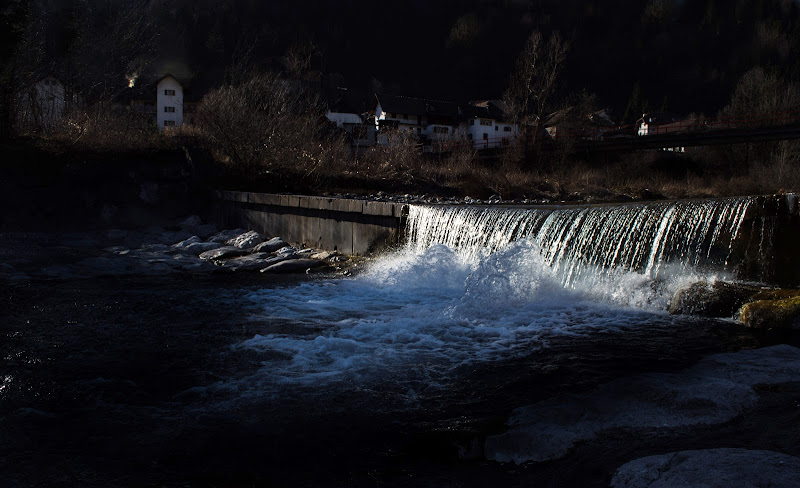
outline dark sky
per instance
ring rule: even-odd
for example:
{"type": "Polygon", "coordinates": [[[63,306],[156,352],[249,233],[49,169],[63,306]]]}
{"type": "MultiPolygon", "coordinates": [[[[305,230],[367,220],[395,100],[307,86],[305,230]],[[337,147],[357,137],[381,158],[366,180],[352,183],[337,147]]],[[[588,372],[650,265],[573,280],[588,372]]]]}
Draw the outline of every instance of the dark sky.
{"type": "MultiPolygon", "coordinates": [[[[558,100],[581,90],[597,93],[600,104],[611,108],[618,119],[635,97],[640,109],[714,113],[724,105],[741,74],[758,65],[774,70],[790,80],[800,80],[800,9],[796,0],[369,0],[151,0],[143,10],[157,25],[158,70],[182,70],[216,84],[247,46],[252,46],[251,59],[259,68],[283,68],[287,51],[313,45],[312,68],[334,83],[369,92],[377,86],[387,93],[455,100],[501,97],[510,75],[527,35],[538,30],[546,37],[556,31],[570,43],[569,56],[558,86],[558,100]]],[[[35,0],[52,14],[48,21],[53,25],[70,21],[61,11],[70,4],[90,5],[95,16],[126,2],[142,5],[141,0],[35,0]]]]}

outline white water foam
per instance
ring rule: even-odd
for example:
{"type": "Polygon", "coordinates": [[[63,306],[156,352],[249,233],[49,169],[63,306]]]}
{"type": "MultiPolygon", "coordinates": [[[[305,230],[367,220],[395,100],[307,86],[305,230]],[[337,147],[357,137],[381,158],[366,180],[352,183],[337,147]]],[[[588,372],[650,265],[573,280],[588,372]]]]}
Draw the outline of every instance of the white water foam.
{"type": "Polygon", "coordinates": [[[291,329],[259,334],[235,347],[264,357],[263,369],[229,387],[262,395],[269,390],[340,382],[366,389],[389,383],[407,391],[410,399],[418,387],[433,388],[446,385],[465,366],[513,359],[543,348],[555,336],[584,336],[633,328],[670,326],[676,320],[663,311],[677,287],[710,275],[693,270],[700,254],[727,253],[751,201],[743,198],[715,204],[630,206],[618,208],[553,210],[411,207],[407,244],[403,250],[376,258],[365,272],[354,278],[307,283],[292,288],[264,289],[246,297],[262,310],[252,315],[253,322],[291,324],[291,329]]]}

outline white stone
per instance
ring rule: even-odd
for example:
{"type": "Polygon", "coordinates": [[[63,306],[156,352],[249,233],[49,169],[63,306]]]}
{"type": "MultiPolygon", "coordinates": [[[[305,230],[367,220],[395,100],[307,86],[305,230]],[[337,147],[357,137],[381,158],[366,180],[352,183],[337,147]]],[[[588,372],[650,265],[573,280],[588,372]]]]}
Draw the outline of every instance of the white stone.
{"type": "Polygon", "coordinates": [[[227,241],[228,245],[236,247],[240,249],[250,249],[254,247],[264,241],[264,238],[258,233],[254,231],[249,231],[239,235],[227,241]]]}

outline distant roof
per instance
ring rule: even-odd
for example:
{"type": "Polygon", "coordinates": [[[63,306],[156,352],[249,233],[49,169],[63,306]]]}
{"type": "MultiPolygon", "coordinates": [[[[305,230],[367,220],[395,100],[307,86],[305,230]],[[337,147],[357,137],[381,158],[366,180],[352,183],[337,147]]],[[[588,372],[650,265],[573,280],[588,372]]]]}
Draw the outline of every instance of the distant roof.
{"type": "Polygon", "coordinates": [[[399,113],[413,115],[435,115],[449,117],[458,117],[461,113],[458,103],[448,101],[424,99],[400,96],[375,95],[376,102],[379,103],[384,111],[392,113],[399,113]]]}
{"type": "Polygon", "coordinates": [[[368,97],[362,92],[341,87],[337,87],[334,91],[333,89],[327,98],[328,109],[332,112],[342,113],[361,114],[367,112],[369,108],[368,101],[368,97]]]}
{"type": "Polygon", "coordinates": [[[505,121],[508,119],[507,115],[508,111],[507,106],[502,100],[492,99],[494,100],[485,100],[471,101],[467,107],[465,107],[464,112],[466,116],[474,118],[477,117],[490,118],[499,121],[505,121]]]}

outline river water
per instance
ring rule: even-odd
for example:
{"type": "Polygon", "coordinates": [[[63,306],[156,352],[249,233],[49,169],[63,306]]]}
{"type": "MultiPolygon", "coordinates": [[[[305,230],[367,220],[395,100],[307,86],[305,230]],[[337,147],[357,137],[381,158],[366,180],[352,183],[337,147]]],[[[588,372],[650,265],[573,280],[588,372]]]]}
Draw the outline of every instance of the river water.
{"type": "MultiPolygon", "coordinates": [[[[577,216],[571,231],[560,215],[542,215],[533,234],[522,236],[519,223],[506,226],[514,236],[466,245],[469,231],[454,239],[423,230],[434,218],[453,218],[422,206],[410,221],[412,239],[403,247],[374,259],[356,276],[267,277],[258,274],[35,278],[3,282],[3,369],[0,373],[0,467],[9,486],[476,486],[516,484],[606,486],[615,468],[632,459],[661,450],[709,445],[724,435],[727,447],[754,446],[752,431],[732,423],[723,428],[610,433],[592,437],[543,463],[502,463],[487,447],[496,445],[514,409],[547,401],[581,398],[608,383],[642,373],[679,373],[708,355],[758,347],[760,341],[732,319],[702,319],[666,314],[667,301],[678,287],[699,280],[729,275],[724,267],[711,270],[692,265],[698,252],[711,256],[713,243],[734,233],[746,202],[729,202],[729,208],[709,210],[705,221],[691,227],[714,239],[685,237],[684,260],[662,258],[668,220],[683,210],[664,208],[648,221],[656,243],[609,266],[592,258],[590,242],[580,241],[557,257],[552,250],[584,232],[610,232],[598,215],[577,216]],[[560,245],[541,234],[545,225],[558,230],[560,245]]],[[[797,414],[769,412],[760,406],[752,418],[771,418],[778,431],[797,414]]],[[[37,259],[77,251],[52,246],[37,259]]],[[[782,444],[790,454],[799,447],[778,436],[768,442],[782,444]]],[[[608,246],[595,235],[594,247],[608,246]]]]}

